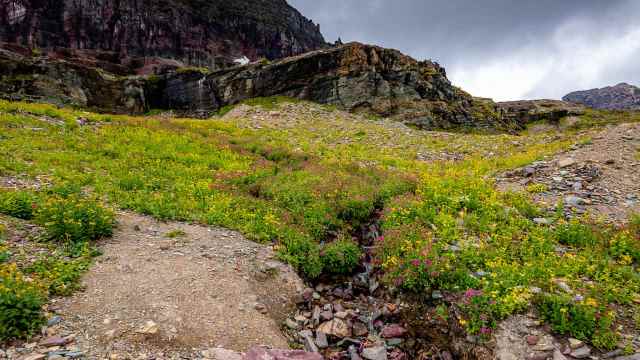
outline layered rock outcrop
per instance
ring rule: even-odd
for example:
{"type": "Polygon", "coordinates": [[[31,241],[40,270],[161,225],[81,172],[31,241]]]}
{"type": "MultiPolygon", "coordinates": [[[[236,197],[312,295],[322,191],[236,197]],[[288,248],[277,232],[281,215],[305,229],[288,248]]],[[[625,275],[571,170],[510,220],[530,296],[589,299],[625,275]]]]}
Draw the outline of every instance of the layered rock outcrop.
{"type": "Polygon", "coordinates": [[[578,116],[584,114],[585,110],[584,106],[563,101],[553,100],[522,100],[520,101],[499,102],[498,105],[507,120],[511,122],[515,122],[523,126],[527,124],[539,121],[559,122],[562,118],[569,116],[578,116]]]}
{"type": "Polygon", "coordinates": [[[12,100],[21,100],[53,103],[59,105],[68,105],[110,112],[123,113],[140,113],[145,111],[147,104],[145,97],[145,88],[147,81],[140,77],[118,77],[96,68],[76,63],[44,57],[31,57],[0,49],[0,98],[12,100]]]}
{"type": "Polygon", "coordinates": [[[206,74],[196,71],[185,71],[163,77],[157,84],[157,92],[150,97],[152,107],[182,110],[188,112],[214,112],[224,106],[238,103],[246,99],[258,97],[284,96],[326,104],[330,104],[352,111],[365,111],[394,118],[422,128],[435,129],[468,128],[507,129],[513,124],[501,121],[503,117],[496,105],[490,100],[476,99],[452,85],[446,76],[445,69],[432,61],[418,61],[395,50],[356,43],[350,44],[313,52],[271,63],[260,62],[206,74]]]}
{"type": "Polygon", "coordinates": [[[573,92],[565,96],[563,100],[588,106],[597,109],[620,110],[640,110],[640,88],[626,83],[620,83],[619,85],[604,88],[573,92]]]}
{"type": "Polygon", "coordinates": [[[443,67],[431,61],[418,61],[395,50],[356,43],[351,43],[273,62],[262,61],[211,72],[194,68],[183,68],[160,75],[142,76],[118,76],[98,64],[78,61],[74,58],[64,59],[30,55],[30,49],[13,46],[12,51],[0,50],[0,97],[15,100],[42,101],[58,104],[85,107],[100,111],[122,113],[141,113],[151,109],[174,110],[185,115],[204,117],[214,114],[224,107],[257,97],[283,96],[332,105],[354,112],[365,112],[391,118],[424,129],[504,131],[518,131],[531,122],[541,120],[557,120],[565,116],[578,114],[583,110],[580,106],[558,101],[526,101],[496,104],[492,100],[475,98],[450,83],[443,67]]]}
{"type": "Polygon", "coordinates": [[[109,60],[133,69],[146,71],[166,64],[166,59],[176,60],[184,65],[218,68],[230,65],[237,61],[256,60],[260,58],[274,59],[292,56],[320,48],[326,45],[317,25],[304,17],[284,0],[67,0],[51,1],[29,0],[0,0],[0,41],[18,44],[43,51],[59,54],[60,49],[80,50],[78,56],[100,61],[109,60]]]}

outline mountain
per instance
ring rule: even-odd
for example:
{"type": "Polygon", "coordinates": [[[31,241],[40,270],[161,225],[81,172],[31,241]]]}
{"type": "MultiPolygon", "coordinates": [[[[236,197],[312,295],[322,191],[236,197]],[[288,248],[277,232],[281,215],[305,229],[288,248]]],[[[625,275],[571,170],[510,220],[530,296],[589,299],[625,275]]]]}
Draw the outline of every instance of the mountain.
{"type": "Polygon", "coordinates": [[[573,92],[563,97],[563,100],[588,106],[597,109],[622,110],[640,110],[640,88],[626,83],[620,83],[619,85],[604,88],[573,92]]]}
{"type": "Polygon", "coordinates": [[[520,129],[532,119],[561,117],[566,112],[534,103],[500,106],[489,99],[478,99],[451,84],[443,67],[432,61],[418,61],[395,50],[357,43],[329,46],[324,40],[318,27],[283,0],[71,0],[52,1],[31,0],[0,0],[0,97],[12,100],[40,101],[87,108],[107,112],[140,114],[151,109],[175,110],[189,116],[208,116],[227,106],[258,97],[283,96],[333,105],[350,111],[370,113],[394,119],[424,129],[479,129],[491,131],[511,131],[520,129]]]}
{"type": "Polygon", "coordinates": [[[0,42],[18,44],[34,49],[39,53],[48,52],[62,58],[76,57],[88,62],[105,62],[124,66],[120,72],[133,69],[139,72],[150,72],[166,66],[197,66],[215,69],[239,62],[263,58],[275,59],[296,55],[327,46],[318,26],[301,14],[284,0],[66,0],[52,1],[30,0],[2,0],[0,8],[0,42]]]}

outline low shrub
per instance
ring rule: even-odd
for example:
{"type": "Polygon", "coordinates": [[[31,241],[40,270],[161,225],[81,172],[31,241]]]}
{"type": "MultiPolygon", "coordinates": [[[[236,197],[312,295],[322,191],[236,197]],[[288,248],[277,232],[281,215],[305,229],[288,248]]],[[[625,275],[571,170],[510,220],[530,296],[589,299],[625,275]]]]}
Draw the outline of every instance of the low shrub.
{"type": "Polygon", "coordinates": [[[71,243],[78,243],[95,240],[112,235],[114,224],[115,226],[115,215],[113,211],[105,207],[96,198],[85,198],[75,195],[69,197],[53,196],[42,203],[37,212],[36,219],[45,229],[48,238],[53,241],[71,243]]]}
{"type": "Polygon", "coordinates": [[[548,322],[553,330],[560,334],[567,334],[573,337],[581,340],[590,341],[596,346],[600,348],[607,349],[614,347],[617,341],[617,336],[612,328],[615,318],[614,312],[592,301],[588,300],[584,303],[580,302],[575,302],[570,296],[562,295],[549,294],[541,297],[538,303],[538,308],[542,317],[548,322]]]}
{"type": "Polygon", "coordinates": [[[86,248],[87,256],[71,259],[66,259],[51,257],[40,259],[25,269],[25,273],[32,274],[38,277],[41,281],[43,285],[51,295],[66,296],[70,295],[81,287],[79,281],[84,272],[87,271],[91,263],[91,258],[88,253],[88,248],[86,248]]]}
{"type": "Polygon", "coordinates": [[[41,309],[45,302],[45,292],[34,282],[27,280],[17,268],[15,264],[0,264],[0,340],[6,340],[14,338],[26,337],[35,333],[44,322],[44,318],[42,314],[41,309]]]}
{"type": "Polygon", "coordinates": [[[6,236],[6,229],[4,225],[0,223],[0,264],[7,262],[10,258],[11,256],[11,252],[10,252],[8,247],[4,244],[6,236]]]}
{"type": "Polygon", "coordinates": [[[327,245],[322,249],[321,256],[323,266],[326,272],[336,274],[349,274],[358,266],[360,257],[362,253],[358,244],[354,241],[341,239],[333,242],[327,245]]]}
{"type": "Polygon", "coordinates": [[[310,238],[301,234],[298,234],[293,231],[286,231],[278,247],[278,252],[281,259],[289,264],[309,278],[316,278],[322,274],[323,268],[322,258],[321,260],[319,246],[310,238]]]}
{"type": "Polygon", "coordinates": [[[634,239],[632,233],[625,231],[617,234],[610,239],[607,249],[610,255],[614,258],[626,263],[636,262],[640,261],[640,242],[638,239],[634,239]]]}
{"type": "Polygon", "coordinates": [[[597,237],[589,226],[575,222],[562,225],[557,228],[555,232],[558,242],[565,245],[577,247],[586,247],[595,245],[597,241],[597,237]]]}
{"type": "Polygon", "coordinates": [[[0,213],[20,219],[29,220],[34,217],[34,212],[38,200],[36,195],[32,192],[24,191],[5,191],[0,193],[0,213]]]}

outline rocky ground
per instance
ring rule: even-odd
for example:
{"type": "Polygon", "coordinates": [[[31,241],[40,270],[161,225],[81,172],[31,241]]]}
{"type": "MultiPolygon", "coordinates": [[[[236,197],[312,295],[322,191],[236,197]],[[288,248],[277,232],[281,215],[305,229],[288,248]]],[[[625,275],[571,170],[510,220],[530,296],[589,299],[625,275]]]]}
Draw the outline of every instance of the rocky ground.
{"type": "Polygon", "coordinates": [[[536,162],[528,166],[508,173],[498,179],[498,186],[503,189],[520,191],[527,190],[534,193],[534,198],[545,207],[553,208],[559,202],[563,202],[565,215],[571,217],[590,213],[614,222],[625,222],[631,214],[640,211],[640,159],[638,155],[640,148],[640,124],[623,124],[609,127],[602,131],[593,133],[590,141],[575,145],[570,150],[551,159],[536,162]]]}
{"type": "MultiPolygon", "coordinates": [[[[110,359],[167,359],[190,358],[231,359],[234,352],[219,349],[245,350],[257,345],[288,349],[287,339],[282,335],[279,325],[291,308],[290,300],[302,290],[302,282],[290,268],[275,260],[271,248],[245,239],[237,233],[228,230],[176,223],[161,223],[146,217],[126,213],[121,215],[116,235],[101,246],[103,252],[82,282],[86,289],[68,298],[53,299],[48,308],[51,317],[41,336],[2,350],[0,358],[33,360],[71,358],[110,359]]],[[[32,252],[33,242],[21,236],[28,252],[32,252]]]]}

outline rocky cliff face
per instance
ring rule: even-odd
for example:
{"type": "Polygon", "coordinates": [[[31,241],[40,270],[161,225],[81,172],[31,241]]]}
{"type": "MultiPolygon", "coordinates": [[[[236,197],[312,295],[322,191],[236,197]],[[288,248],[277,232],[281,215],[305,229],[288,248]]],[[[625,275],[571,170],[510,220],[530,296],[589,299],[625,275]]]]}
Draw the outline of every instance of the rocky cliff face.
{"type": "Polygon", "coordinates": [[[31,0],[0,0],[0,41],[22,45],[42,51],[63,48],[81,50],[84,57],[123,64],[129,67],[148,71],[151,67],[166,65],[166,59],[176,60],[185,65],[218,68],[243,60],[256,60],[260,58],[275,59],[299,54],[324,47],[325,43],[318,26],[304,17],[284,0],[63,0],[53,1],[31,0]]]}
{"type": "Polygon", "coordinates": [[[527,124],[539,121],[559,122],[562,118],[569,116],[576,116],[583,115],[585,111],[585,107],[581,105],[557,100],[524,100],[518,101],[501,102],[497,104],[508,121],[517,122],[523,126],[527,124]]]}
{"type": "Polygon", "coordinates": [[[502,118],[496,105],[489,100],[475,99],[450,83],[443,68],[431,61],[417,61],[394,50],[354,43],[329,49],[321,50],[271,63],[261,62],[205,74],[195,71],[177,73],[163,78],[159,83],[151,106],[161,108],[181,109],[190,112],[214,112],[224,106],[250,98],[280,95],[327,104],[332,104],[351,111],[366,111],[394,118],[423,128],[442,129],[466,127],[471,128],[507,128],[510,124],[500,122],[502,118]]]}
{"type": "Polygon", "coordinates": [[[145,99],[145,87],[148,81],[139,77],[123,77],[115,76],[99,69],[81,64],[44,57],[35,58],[6,50],[0,48],[0,98],[12,100],[21,100],[53,103],[59,105],[68,105],[110,112],[123,113],[143,113],[147,107],[147,103],[145,99]]]}
{"type": "Polygon", "coordinates": [[[596,109],[623,110],[640,110],[640,88],[624,83],[622,83],[615,86],[576,92],[571,93],[565,96],[563,100],[575,103],[583,104],[596,109]]]}
{"type": "Polygon", "coordinates": [[[75,58],[57,59],[45,56],[33,56],[29,49],[13,46],[12,51],[0,50],[0,97],[15,100],[41,101],[85,107],[105,112],[140,113],[152,109],[176,110],[184,115],[207,117],[224,107],[257,97],[283,96],[333,105],[350,111],[371,113],[390,118],[425,129],[478,129],[492,131],[513,131],[521,129],[531,121],[555,119],[570,114],[570,103],[522,102],[498,105],[489,99],[475,98],[450,83],[443,68],[432,61],[417,61],[394,50],[355,43],[351,43],[273,62],[262,61],[211,72],[193,68],[184,68],[161,75],[141,76],[118,76],[95,64],[78,62],[75,58]]]}

